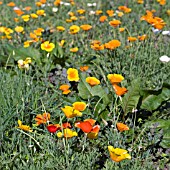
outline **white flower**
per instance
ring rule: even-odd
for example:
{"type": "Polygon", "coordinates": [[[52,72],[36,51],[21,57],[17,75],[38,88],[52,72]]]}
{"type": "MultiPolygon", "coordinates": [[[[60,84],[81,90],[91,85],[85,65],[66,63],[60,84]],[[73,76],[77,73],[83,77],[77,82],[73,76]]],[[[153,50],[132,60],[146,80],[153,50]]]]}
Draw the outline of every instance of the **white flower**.
{"type": "Polygon", "coordinates": [[[16,6],[12,9],[15,10],[20,10],[20,8],[16,6]]]}
{"type": "Polygon", "coordinates": [[[62,4],[66,6],[70,6],[70,3],[64,2],[61,1],[60,4],[62,4]]]}
{"type": "Polygon", "coordinates": [[[156,34],[161,32],[161,30],[157,29],[156,29],[152,27],[152,31],[156,34]]]}
{"type": "Polygon", "coordinates": [[[95,13],[95,11],[91,11],[90,10],[89,15],[94,15],[95,13]]]}
{"type": "Polygon", "coordinates": [[[164,55],[159,58],[161,60],[159,61],[165,62],[169,62],[170,60],[170,58],[168,56],[164,55]]]}
{"type": "Polygon", "coordinates": [[[47,4],[42,4],[41,6],[43,9],[46,5],[47,4]]]}
{"type": "Polygon", "coordinates": [[[162,35],[170,35],[170,31],[164,31],[163,30],[162,35]]]}
{"type": "Polygon", "coordinates": [[[96,3],[87,3],[87,6],[91,7],[92,6],[96,6],[96,3]]]}
{"type": "Polygon", "coordinates": [[[52,9],[53,12],[57,12],[58,10],[58,8],[54,7],[52,9]]]}

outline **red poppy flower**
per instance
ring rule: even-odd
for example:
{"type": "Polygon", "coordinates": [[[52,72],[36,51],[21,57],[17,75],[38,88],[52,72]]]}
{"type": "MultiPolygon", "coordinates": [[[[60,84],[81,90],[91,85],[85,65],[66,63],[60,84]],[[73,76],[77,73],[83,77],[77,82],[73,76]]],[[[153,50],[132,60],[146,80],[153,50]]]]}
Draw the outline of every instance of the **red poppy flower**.
{"type": "Polygon", "coordinates": [[[54,133],[58,130],[60,129],[60,125],[56,124],[57,125],[50,124],[47,126],[47,130],[51,133],[54,133]]]}

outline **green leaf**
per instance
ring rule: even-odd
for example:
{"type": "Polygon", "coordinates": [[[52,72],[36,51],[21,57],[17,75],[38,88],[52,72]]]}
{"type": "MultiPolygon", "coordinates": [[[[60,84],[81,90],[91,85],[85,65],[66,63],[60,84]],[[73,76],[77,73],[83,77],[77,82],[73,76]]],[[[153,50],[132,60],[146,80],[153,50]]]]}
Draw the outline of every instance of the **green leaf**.
{"type": "Polygon", "coordinates": [[[145,127],[149,127],[153,128],[153,124],[159,124],[155,127],[158,129],[162,129],[163,131],[163,139],[162,137],[160,145],[164,148],[170,148],[170,129],[169,131],[170,127],[170,120],[157,119],[159,120],[150,121],[145,123],[145,127]]]}
{"type": "Polygon", "coordinates": [[[142,101],[142,103],[141,108],[150,111],[156,110],[160,105],[161,107],[162,102],[166,101],[170,99],[170,88],[166,87],[161,88],[163,89],[157,91],[157,94],[148,94],[142,101]]]}
{"type": "Polygon", "coordinates": [[[130,87],[129,85],[128,89],[127,87],[128,91],[124,96],[122,99],[122,108],[124,112],[124,116],[125,115],[130,112],[132,112],[132,110],[136,108],[140,97],[140,80],[138,79],[133,81],[132,82],[130,87]]]}
{"type": "Polygon", "coordinates": [[[41,56],[41,52],[40,54],[39,50],[36,49],[31,47],[26,48],[22,47],[17,48],[13,46],[8,44],[6,47],[9,52],[13,54],[13,57],[16,61],[20,59],[24,59],[28,57],[32,58],[33,59],[38,63],[36,64],[40,64],[41,62],[40,58],[41,56]]]}
{"type": "Polygon", "coordinates": [[[160,144],[163,148],[170,148],[170,131],[168,130],[166,131],[164,131],[164,133],[162,141],[160,144]]]}

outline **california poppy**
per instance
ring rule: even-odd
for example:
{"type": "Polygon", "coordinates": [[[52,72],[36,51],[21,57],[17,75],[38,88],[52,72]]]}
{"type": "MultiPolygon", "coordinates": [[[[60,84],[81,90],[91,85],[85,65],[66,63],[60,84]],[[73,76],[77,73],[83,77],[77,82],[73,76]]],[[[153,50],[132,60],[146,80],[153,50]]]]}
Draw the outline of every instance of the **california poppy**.
{"type": "Polygon", "coordinates": [[[124,87],[121,87],[116,84],[114,84],[113,87],[115,91],[115,93],[119,96],[121,96],[125,94],[125,92],[126,94],[128,90],[124,87]]]}
{"type": "Polygon", "coordinates": [[[18,128],[25,131],[32,132],[33,130],[29,127],[31,126],[23,125],[21,120],[18,120],[18,123],[19,127],[18,128]]]}
{"type": "Polygon", "coordinates": [[[37,125],[44,124],[48,121],[50,120],[50,113],[45,113],[47,112],[43,113],[42,115],[40,114],[37,115],[35,119],[37,125]]]}
{"type": "Polygon", "coordinates": [[[73,68],[69,68],[67,71],[67,79],[70,81],[79,81],[79,77],[78,70],[73,68]]]}
{"type": "Polygon", "coordinates": [[[47,130],[51,133],[54,133],[58,130],[60,129],[60,125],[58,124],[50,124],[47,126],[47,130]]]}
{"type": "Polygon", "coordinates": [[[45,41],[45,42],[41,44],[41,49],[47,51],[47,52],[51,52],[55,47],[55,44],[48,42],[50,41],[45,41]]]}
{"type": "Polygon", "coordinates": [[[129,127],[126,125],[122,123],[117,123],[116,125],[118,130],[121,132],[129,130],[129,127]]]}
{"type": "Polygon", "coordinates": [[[125,159],[131,159],[131,156],[129,155],[127,150],[122,149],[118,148],[114,148],[113,146],[108,146],[108,148],[110,155],[111,159],[116,162],[119,162],[125,159]]]}
{"type": "Polygon", "coordinates": [[[93,86],[101,84],[100,83],[100,81],[95,77],[88,77],[87,76],[86,81],[89,85],[93,87],[93,86]]]}

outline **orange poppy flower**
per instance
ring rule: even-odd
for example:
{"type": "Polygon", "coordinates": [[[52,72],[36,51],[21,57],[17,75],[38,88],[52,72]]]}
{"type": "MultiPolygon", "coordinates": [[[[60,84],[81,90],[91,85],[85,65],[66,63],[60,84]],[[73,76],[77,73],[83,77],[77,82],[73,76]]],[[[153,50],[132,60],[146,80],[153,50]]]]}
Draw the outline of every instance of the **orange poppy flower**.
{"type": "Polygon", "coordinates": [[[164,5],[166,4],[166,0],[158,0],[156,1],[160,3],[159,4],[163,6],[164,5]]]}
{"type": "Polygon", "coordinates": [[[38,0],[43,4],[47,3],[46,2],[46,0],[38,0]]]}
{"type": "Polygon", "coordinates": [[[110,25],[116,28],[116,27],[120,25],[122,23],[118,20],[113,20],[109,22],[110,25]]]}
{"type": "Polygon", "coordinates": [[[92,44],[91,47],[91,48],[97,51],[102,50],[104,50],[104,45],[101,45],[97,43],[96,44],[92,44]]]}
{"type": "Polygon", "coordinates": [[[93,126],[95,124],[96,120],[92,119],[86,119],[83,121],[87,121],[93,126]]]}
{"type": "Polygon", "coordinates": [[[55,0],[54,3],[55,6],[59,6],[61,2],[61,0],[55,0]]]}
{"type": "Polygon", "coordinates": [[[64,123],[63,122],[61,127],[64,129],[67,128],[72,128],[71,124],[68,122],[64,123]]]}
{"type": "Polygon", "coordinates": [[[85,104],[87,103],[81,102],[75,102],[71,105],[73,105],[73,109],[80,111],[84,111],[85,110],[87,105],[85,104]]]}
{"type": "Polygon", "coordinates": [[[35,119],[37,125],[44,124],[48,121],[50,120],[50,113],[43,113],[42,115],[40,114],[37,115],[35,119]]]}
{"type": "Polygon", "coordinates": [[[125,94],[125,92],[126,94],[128,90],[124,87],[121,87],[116,84],[113,84],[113,89],[114,87],[115,93],[119,96],[121,96],[125,94]]]}
{"type": "Polygon", "coordinates": [[[114,11],[112,10],[107,10],[106,13],[110,16],[108,17],[112,17],[114,15],[114,11]]]}
{"type": "Polygon", "coordinates": [[[58,88],[64,92],[61,93],[66,94],[67,94],[71,92],[71,90],[69,90],[70,86],[66,84],[64,84],[62,85],[58,88]]]}
{"type": "Polygon", "coordinates": [[[125,12],[126,13],[130,13],[131,11],[131,9],[125,6],[119,6],[118,9],[125,12]]]}
{"type": "Polygon", "coordinates": [[[80,70],[83,71],[87,71],[89,68],[89,66],[80,66],[80,70]]]}
{"type": "Polygon", "coordinates": [[[4,2],[0,1],[0,5],[4,4],[2,3],[4,2]]]}
{"type": "Polygon", "coordinates": [[[93,128],[90,122],[86,121],[82,122],[79,122],[75,123],[75,127],[77,127],[81,129],[84,133],[88,133],[92,131],[93,128]]]}
{"type": "Polygon", "coordinates": [[[104,15],[100,17],[99,20],[101,22],[105,22],[107,20],[107,16],[104,15]]]}
{"type": "Polygon", "coordinates": [[[79,122],[75,123],[75,127],[77,127],[81,129],[84,133],[87,133],[87,137],[90,139],[94,139],[97,138],[100,128],[100,126],[98,125],[93,126],[96,121],[93,119],[87,119],[82,122],[79,122]]]}
{"type": "Polygon", "coordinates": [[[117,123],[116,125],[118,130],[121,132],[129,130],[129,127],[126,125],[122,123],[117,123]]]}
{"type": "Polygon", "coordinates": [[[121,45],[121,42],[118,40],[112,40],[107,43],[105,43],[105,48],[110,50],[114,50],[115,49],[121,45]]]}
{"type": "Polygon", "coordinates": [[[11,2],[7,4],[7,6],[12,7],[16,6],[14,2],[11,2]]]}
{"type": "Polygon", "coordinates": [[[138,36],[138,38],[140,41],[144,41],[147,37],[147,35],[145,33],[144,35],[138,36]]]}
{"type": "Polygon", "coordinates": [[[124,81],[124,77],[122,75],[118,74],[108,74],[107,77],[110,81],[113,86],[113,84],[117,84],[120,83],[123,79],[124,81]]]}
{"type": "Polygon", "coordinates": [[[100,83],[100,81],[95,77],[88,77],[87,76],[86,81],[89,85],[93,87],[93,86],[101,84],[100,83]]]}
{"type": "Polygon", "coordinates": [[[14,12],[19,16],[23,15],[24,13],[22,10],[18,9],[14,9],[14,12]]]}
{"type": "Polygon", "coordinates": [[[93,27],[91,25],[85,24],[87,25],[82,25],[79,27],[85,31],[87,31],[91,29],[93,27]]]}
{"type": "Polygon", "coordinates": [[[26,6],[24,9],[24,10],[29,11],[33,8],[30,6],[26,6]]]}
{"type": "Polygon", "coordinates": [[[133,42],[137,40],[137,38],[135,37],[128,37],[128,41],[133,42]]]}

